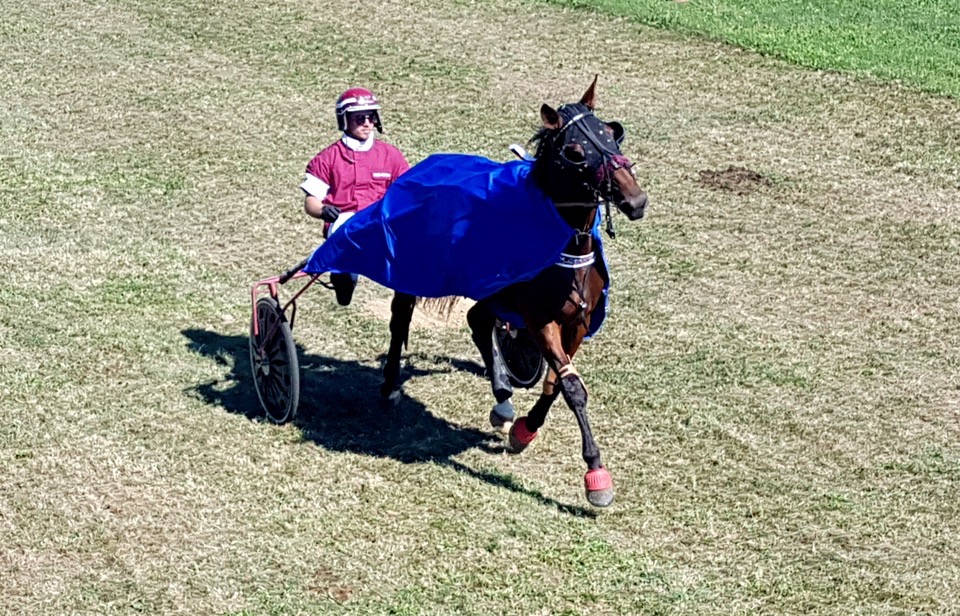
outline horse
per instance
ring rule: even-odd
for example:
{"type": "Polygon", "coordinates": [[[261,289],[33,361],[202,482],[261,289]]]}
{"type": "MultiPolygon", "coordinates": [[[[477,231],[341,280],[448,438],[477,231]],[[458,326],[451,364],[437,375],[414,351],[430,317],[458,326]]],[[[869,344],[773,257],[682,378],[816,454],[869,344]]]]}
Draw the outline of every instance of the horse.
{"type": "MultiPolygon", "coordinates": [[[[597,77],[578,102],[554,108],[545,103],[539,108],[543,126],[529,142],[536,144],[531,175],[535,184],[553,201],[561,218],[576,232],[561,254],[560,261],[526,281],[513,284],[476,302],[466,314],[473,341],[479,350],[497,402],[490,414],[491,424],[508,435],[510,452],[521,453],[536,437],[554,400],[561,395],[574,414],[582,434],[582,456],[588,468],[584,478],[587,501],[598,508],[611,505],[614,497],[612,478],[604,465],[587,417],[587,389],[572,360],[590,330],[595,310],[604,300],[608,278],[594,233],[600,205],[606,202],[608,232],[612,232],[609,207],[611,202],[632,221],[643,217],[648,199],[632,171],[633,164],[620,151],[624,128],[617,122],[604,122],[594,115],[597,77]],[[491,335],[502,315],[510,315],[511,322],[521,320],[548,367],[539,398],[527,415],[516,419],[511,399],[513,390],[491,335]]],[[[389,401],[399,396],[400,358],[407,341],[417,297],[396,292],[391,304],[390,340],[379,394],[389,401]]]]}

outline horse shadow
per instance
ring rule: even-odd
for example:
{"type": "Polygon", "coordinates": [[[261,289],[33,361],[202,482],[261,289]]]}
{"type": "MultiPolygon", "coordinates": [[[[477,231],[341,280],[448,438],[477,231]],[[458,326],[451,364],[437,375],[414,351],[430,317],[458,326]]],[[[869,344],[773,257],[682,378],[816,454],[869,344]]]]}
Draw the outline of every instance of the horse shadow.
{"type": "MultiPolygon", "coordinates": [[[[510,476],[472,468],[454,459],[458,455],[474,448],[490,454],[502,454],[505,450],[502,439],[492,433],[452,423],[431,413],[422,402],[406,394],[386,408],[378,394],[382,376],[379,369],[350,360],[343,360],[307,352],[297,344],[300,371],[300,405],[293,424],[300,432],[303,440],[329,450],[392,459],[405,464],[435,463],[495,486],[525,495],[545,505],[578,517],[596,517],[592,510],[559,502],[537,491],[526,488],[510,476]]],[[[208,404],[222,407],[228,412],[266,423],[252,379],[248,337],[197,329],[186,329],[181,332],[187,340],[188,349],[229,369],[227,376],[188,387],[184,392],[208,404]]],[[[431,370],[407,366],[402,372],[401,380],[452,370],[461,370],[482,376],[484,370],[478,364],[449,357],[444,363],[450,367],[431,370]]]]}

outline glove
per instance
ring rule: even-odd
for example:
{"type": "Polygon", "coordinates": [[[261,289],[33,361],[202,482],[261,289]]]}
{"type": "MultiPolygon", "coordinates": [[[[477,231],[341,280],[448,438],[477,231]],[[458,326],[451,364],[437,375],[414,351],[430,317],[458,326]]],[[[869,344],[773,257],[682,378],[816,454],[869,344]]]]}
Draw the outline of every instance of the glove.
{"type": "Polygon", "coordinates": [[[340,210],[336,207],[328,204],[322,206],[320,215],[320,219],[328,223],[332,223],[336,221],[340,214],[340,210]]]}

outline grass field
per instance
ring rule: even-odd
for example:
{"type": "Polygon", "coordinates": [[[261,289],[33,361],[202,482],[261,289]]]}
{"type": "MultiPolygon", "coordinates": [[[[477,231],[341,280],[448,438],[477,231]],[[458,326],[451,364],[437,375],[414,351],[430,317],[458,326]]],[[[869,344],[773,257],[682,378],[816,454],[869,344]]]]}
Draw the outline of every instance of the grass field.
{"type": "Polygon", "coordinates": [[[960,98],[960,12],[954,0],[837,0],[815,3],[804,0],[544,0],[556,5],[588,7],[633,19],[646,24],[726,42],[812,68],[851,72],[874,78],[897,81],[931,92],[960,98]]]}
{"type": "Polygon", "coordinates": [[[5,268],[0,301],[0,614],[527,614],[960,614],[960,289],[960,101],[836,72],[803,69],[770,57],[600,14],[523,0],[386,0],[373,9],[340,2],[127,0],[112,3],[0,0],[0,252],[5,268]],[[295,330],[304,369],[303,401],[296,424],[279,427],[258,420],[247,352],[250,284],[300,261],[319,241],[319,227],[302,213],[298,184],[306,161],[335,136],[332,101],[349,85],[368,84],[384,99],[386,137],[416,162],[435,151],[472,152],[507,161],[506,145],[533,135],[540,105],[577,99],[597,72],[600,117],[622,120],[629,132],[625,147],[652,199],[647,220],[617,219],[618,239],[606,243],[614,281],[610,319],[576,361],[589,387],[591,421],[617,487],[612,509],[591,511],[583,498],[578,431],[571,413],[558,404],[536,444],[514,457],[486,426],[491,399],[463,320],[423,319],[407,353],[405,399],[388,413],[377,404],[380,358],[387,345],[386,291],[366,281],[347,310],[319,287],[301,299],[295,330]]]}

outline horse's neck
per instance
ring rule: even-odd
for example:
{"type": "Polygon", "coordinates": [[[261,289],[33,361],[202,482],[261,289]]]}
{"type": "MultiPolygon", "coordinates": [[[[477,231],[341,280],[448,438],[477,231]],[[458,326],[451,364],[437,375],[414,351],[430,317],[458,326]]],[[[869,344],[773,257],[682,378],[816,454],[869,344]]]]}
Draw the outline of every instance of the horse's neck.
{"type": "MultiPolygon", "coordinates": [[[[583,194],[574,192],[576,196],[570,196],[565,189],[550,188],[552,179],[548,172],[550,165],[544,166],[538,151],[537,163],[534,164],[533,173],[537,186],[557,205],[557,209],[561,217],[577,234],[567,245],[563,252],[572,256],[581,256],[589,254],[593,251],[593,239],[591,233],[597,214],[597,206],[590,207],[589,201],[584,200],[583,194]]],[[[591,194],[589,198],[596,202],[595,196],[591,194]]]]}
{"type": "Polygon", "coordinates": [[[596,215],[596,207],[590,210],[584,219],[581,219],[582,210],[579,211],[571,209],[569,213],[562,213],[562,216],[566,221],[577,233],[568,243],[563,252],[569,255],[580,256],[592,253],[594,249],[593,243],[592,230],[596,215]]]}
{"type": "Polygon", "coordinates": [[[587,255],[593,252],[593,239],[590,234],[581,232],[577,234],[574,238],[569,241],[563,252],[568,255],[573,256],[582,256],[587,255]]]}

